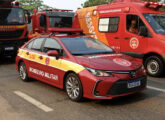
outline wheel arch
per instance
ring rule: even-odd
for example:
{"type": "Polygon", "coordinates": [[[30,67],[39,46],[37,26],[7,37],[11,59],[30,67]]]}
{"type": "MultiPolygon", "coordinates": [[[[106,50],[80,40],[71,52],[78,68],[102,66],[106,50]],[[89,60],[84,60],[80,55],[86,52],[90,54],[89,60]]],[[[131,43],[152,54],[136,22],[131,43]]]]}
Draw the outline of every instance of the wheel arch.
{"type": "Polygon", "coordinates": [[[63,88],[65,91],[65,81],[68,74],[73,73],[77,75],[79,77],[77,73],[71,70],[70,70],[66,72],[63,78],[63,88]]]}
{"type": "Polygon", "coordinates": [[[146,59],[151,56],[159,56],[157,57],[161,58],[162,62],[163,60],[163,59],[161,55],[157,53],[153,52],[152,52],[145,54],[143,58],[143,64],[144,64],[146,59]]]}

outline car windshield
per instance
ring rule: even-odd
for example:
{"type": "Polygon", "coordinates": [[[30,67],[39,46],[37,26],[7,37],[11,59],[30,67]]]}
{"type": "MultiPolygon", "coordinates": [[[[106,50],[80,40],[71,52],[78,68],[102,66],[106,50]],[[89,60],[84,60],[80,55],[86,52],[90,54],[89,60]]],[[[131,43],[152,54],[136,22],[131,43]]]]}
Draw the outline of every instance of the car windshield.
{"type": "Polygon", "coordinates": [[[156,33],[165,33],[165,15],[157,14],[143,14],[146,19],[156,33]]]}
{"type": "Polygon", "coordinates": [[[50,27],[70,27],[68,28],[72,27],[72,25],[73,17],[62,17],[50,16],[49,19],[50,27]]]}
{"type": "Polygon", "coordinates": [[[0,25],[20,25],[25,24],[25,17],[23,9],[19,8],[0,8],[0,25]]]}
{"type": "Polygon", "coordinates": [[[75,37],[73,38],[61,38],[61,40],[66,47],[72,55],[77,55],[77,56],[81,55],[85,55],[100,54],[104,54],[113,53],[114,51],[110,48],[105,45],[97,40],[87,37],[75,37]]]}

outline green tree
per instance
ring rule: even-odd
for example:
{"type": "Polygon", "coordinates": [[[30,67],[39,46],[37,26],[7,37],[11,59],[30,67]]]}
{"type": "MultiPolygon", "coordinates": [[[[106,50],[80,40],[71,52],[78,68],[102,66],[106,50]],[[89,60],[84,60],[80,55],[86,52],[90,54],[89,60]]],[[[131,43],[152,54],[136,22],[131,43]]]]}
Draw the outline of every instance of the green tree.
{"type": "Polygon", "coordinates": [[[112,3],[113,0],[87,0],[83,5],[82,3],[82,7],[86,8],[85,7],[95,6],[99,5],[112,3]]]}
{"type": "Polygon", "coordinates": [[[33,10],[33,9],[37,9],[39,11],[47,9],[52,9],[52,7],[48,6],[43,3],[43,0],[18,0],[21,6],[25,9],[31,12],[32,14],[33,10]]]}

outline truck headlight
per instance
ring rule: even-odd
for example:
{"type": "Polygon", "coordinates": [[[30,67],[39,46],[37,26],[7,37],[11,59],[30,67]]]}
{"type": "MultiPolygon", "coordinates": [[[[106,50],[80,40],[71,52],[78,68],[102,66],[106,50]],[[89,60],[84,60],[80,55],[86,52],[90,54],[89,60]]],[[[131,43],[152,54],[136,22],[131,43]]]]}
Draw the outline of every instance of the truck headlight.
{"type": "Polygon", "coordinates": [[[103,77],[113,77],[112,73],[107,72],[100,70],[96,70],[91,68],[87,68],[87,67],[85,68],[91,73],[96,76],[103,77]]]}

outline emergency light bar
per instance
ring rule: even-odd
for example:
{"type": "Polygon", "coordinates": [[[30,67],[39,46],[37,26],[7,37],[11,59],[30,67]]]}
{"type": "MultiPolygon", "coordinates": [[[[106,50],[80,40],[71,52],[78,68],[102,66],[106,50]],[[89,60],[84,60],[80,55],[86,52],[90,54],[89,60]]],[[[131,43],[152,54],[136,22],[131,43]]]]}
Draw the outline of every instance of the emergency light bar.
{"type": "Polygon", "coordinates": [[[147,1],[143,2],[145,3],[145,7],[149,7],[153,8],[158,9],[162,7],[165,7],[165,3],[157,2],[147,1]]]}

